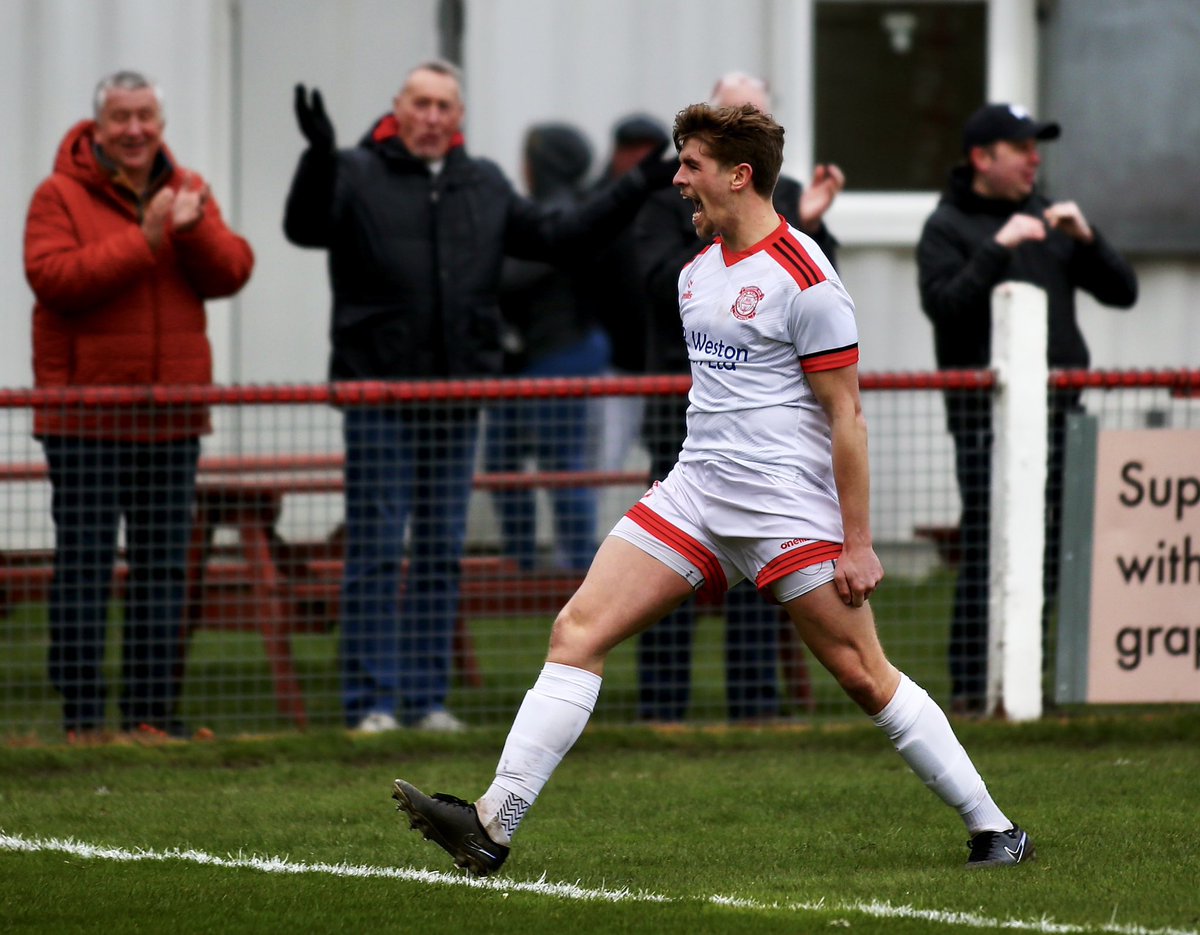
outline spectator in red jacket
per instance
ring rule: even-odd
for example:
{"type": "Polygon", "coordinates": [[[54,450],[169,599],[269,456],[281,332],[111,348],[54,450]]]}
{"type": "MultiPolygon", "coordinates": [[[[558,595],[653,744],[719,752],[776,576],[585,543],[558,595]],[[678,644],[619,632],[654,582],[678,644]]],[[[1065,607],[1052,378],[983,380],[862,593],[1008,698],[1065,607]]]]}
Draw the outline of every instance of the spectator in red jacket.
{"type": "MultiPolygon", "coordinates": [[[[77,122],[60,144],[52,174],[35,190],[25,225],[25,269],[36,300],[33,311],[33,364],[37,387],[211,383],[213,358],[206,334],[205,300],[233,295],[248,281],[254,260],[250,245],[227,227],[204,179],[178,165],[163,141],[162,93],[141,74],[121,70],[100,80],[95,92],[94,119],[77,122]]],[[[49,603],[49,678],[63,698],[63,725],[69,736],[103,728],[106,693],[102,672],[109,592],[120,524],[124,518],[129,577],[125,595],[120,707],[122,729],[150,728],[177,734],[175,668],[178,652],[187,547],[200,437],[210,429],[205,408],[101,409],[45,406],[35,413],[34,433],[45,449],[52,488],[56,554],[49,603]]]]}

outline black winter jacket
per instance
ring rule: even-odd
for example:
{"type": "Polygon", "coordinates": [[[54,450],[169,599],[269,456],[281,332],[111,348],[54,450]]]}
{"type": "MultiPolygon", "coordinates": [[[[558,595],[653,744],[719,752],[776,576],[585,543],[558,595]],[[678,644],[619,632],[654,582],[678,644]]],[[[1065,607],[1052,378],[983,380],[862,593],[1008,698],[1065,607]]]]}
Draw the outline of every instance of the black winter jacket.
{"type": "MultiPolygon", "coordinates": [[[[709,242],[699,240],[691,220],[694,209],[692,202],[681,197],[677,189],[654,193],[638,216],[634,228],[650,308],[650,323],[646,369],[650,372],[688,372],[690,366],[679,313],[678,282],[680,272],[709,242]]],[[[780,176],[773,195],[775,209],[794,227],[800,229],[799,202],[802,184],[786,176],[780,176]]],[[[836,242],[823,223],[813,239],[836,267],[836,242]]]]}
{"type": "Polygon", "coordinates": [[[1052,229],[1043,242],[1026,242],[1011,250],[994,242],[995,234],[1014,213],[1022,212],[1040,219],[1051,202],[1036,192],[1021,203],[981,197],[971,189],[971,170],[963,165],[952,171],[949,186],[925,224],[916,250],[922,308],[934,327],[936,360],[941,369],[983,368],[990,364],[991,316],[991,290],[1002,281],[1020,281],[1035,284],[1046,291],[1048,308],[1048,365],[1060,368],[1087,368],[1090,356],[1076,317],[1075,289],[1083,289],[1103,304],[1120,308],[1132,307],[1137,297],[1137,279],[1130,265],[1096,232],[1093,244],[1085,244],[1052,229]]]}
{"type": "Polygon", "coordinates": [[[460,145],[450,150],[437,177],[401,144],[390,115],[377,122],[356,147],[328,154],[307,150],[300,159],[287,200],[284,223],[286,237],[299,246],[326,248],[333,296],[330,380],[488,376],[500,372],[502,352],[497,288],[504,254],[560,262],[603,244],[631,220],[646,197],[646,179],[637,169],[570,211],[540,206],[516,193],[497,165],[488,160],[469,156],[460,145]]]}
{"type": "MultiPolygon", "coordinates": [[[[510,330],[506,342],[505,372],[516,373],[551,354],[582,343],[596,325],[581,309],[577,297],[589,276],[575,270],[576,265],[589,272],[593,269],[589,253],[575,259],[571,271],[542,262],[508,258],[504,261],[498,292],[501,313],[510,330]]],[[[586,138],[570,125],[546,123],[537,125],[527,134],[524,150],[525,170],[528,174],[532,198],[540,204],[569,210],[583,198],[582,182],[591,164],[591,148],[586,138]]]]}

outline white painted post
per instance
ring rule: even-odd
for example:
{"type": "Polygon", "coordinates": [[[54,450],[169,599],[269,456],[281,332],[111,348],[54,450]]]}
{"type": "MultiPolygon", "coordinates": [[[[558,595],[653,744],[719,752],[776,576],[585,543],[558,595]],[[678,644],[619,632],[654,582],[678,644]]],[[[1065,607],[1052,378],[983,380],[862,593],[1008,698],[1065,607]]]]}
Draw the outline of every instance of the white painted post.
{"type": "Polygon", "coordinates": [[[994,395],[990,551],[988,709],[1019,721],[1040,718],[1042,711],[1042,636],[1044,508],[1047,462],[1047,303],[1044,291],[1030,284],[1010,282],[1000,284],[992,293],[992,365],[997,381],[994,395]]]}

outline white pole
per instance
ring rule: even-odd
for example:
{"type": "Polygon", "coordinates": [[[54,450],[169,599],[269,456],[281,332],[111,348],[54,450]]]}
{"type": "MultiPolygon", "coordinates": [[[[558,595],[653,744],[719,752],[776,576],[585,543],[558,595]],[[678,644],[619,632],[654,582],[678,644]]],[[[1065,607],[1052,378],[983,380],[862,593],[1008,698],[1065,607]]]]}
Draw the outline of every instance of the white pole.
{"type": "Polygon", "coordinates": [[[988,709],[1016,721],[1036,719],[1042,714],[1042,636],[1044,508],[1047,462],[1047,306],[1045,292],[1031,284],[1010,282],[997,286],[992,295],[992,365],[997,382],[994,394],[990,553],[988,709]]]}

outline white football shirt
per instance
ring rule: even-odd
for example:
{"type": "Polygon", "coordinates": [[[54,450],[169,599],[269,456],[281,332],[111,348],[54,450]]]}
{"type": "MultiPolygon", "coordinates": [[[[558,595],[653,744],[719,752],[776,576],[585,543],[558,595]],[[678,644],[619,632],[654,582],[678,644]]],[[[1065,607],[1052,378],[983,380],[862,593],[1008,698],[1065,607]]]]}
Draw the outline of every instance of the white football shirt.
{"type": "Polygon", "coordinates": [[[804,374],[848,366],[858,362],[858,336],[853,303],[828,259],[811,238],[781,220],[780,226],[768,237],[742,253],[730,253],[718,239],[681,271],[679,285],[682,332],[688,348],[693,379],[687,415],[687,434],[679,461],[723,460],[792,478],[807,486],[814,484],[824,493],[835,493],[828,419],[804,374]]]}

